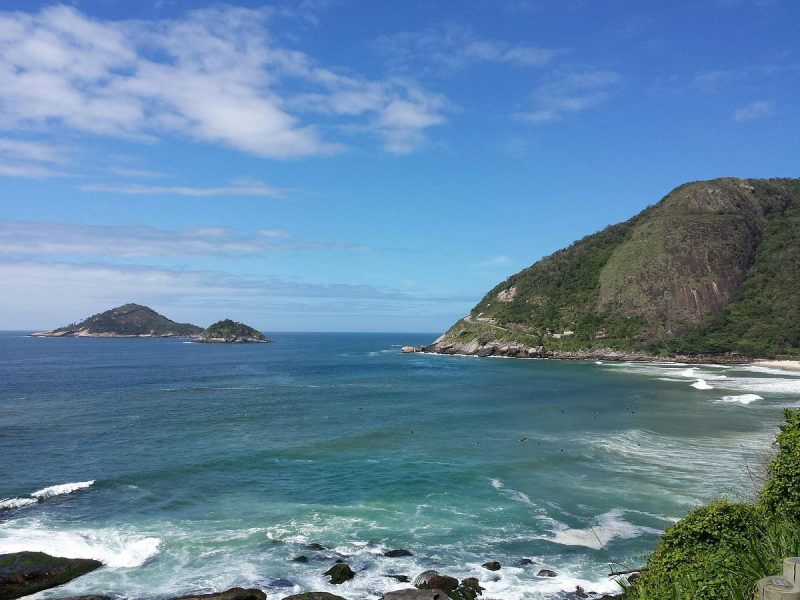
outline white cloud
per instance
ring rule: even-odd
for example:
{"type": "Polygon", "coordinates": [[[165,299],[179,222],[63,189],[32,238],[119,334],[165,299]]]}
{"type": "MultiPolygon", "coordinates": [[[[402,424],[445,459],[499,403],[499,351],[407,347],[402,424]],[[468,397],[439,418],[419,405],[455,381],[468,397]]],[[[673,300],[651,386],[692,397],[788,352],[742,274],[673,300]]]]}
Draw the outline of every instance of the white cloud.
{"type": "Polygon", "coordinates": [[[0,221],[0,255],[22,257],[92,257],[96,258],[117,257],[127,258],[138,257],[230,256],[255,255],[278,251],[305,250],[331,250],[366,251],[370,249],[365,245],[341,241],[323,241],[291,240],[288,232],[276,229],[259,231],[256,235],[244,236],[238,235],[223,227],[205,227],[176,230],[167,230],[144,226],[98,226],[41,222],[0,221]]]}
{"type": "Polygon", "coordinates": [[[129,195],[154,195],[204,197],[233,196],[277,197],[283,195],[286,191],[253,181],[252,183],[240,184],[222,187],[170,186],[158,186],[127,183],[117,184],[95,183],[80,185],[81,190],[91,192],[98,192],[129,195]]]}
{"type": "Polygon", "coordinates": [[[609,97],[612,91],[619,81],[619,76],[615,71],[601,70],[583,70],[585,71],[556,72],[545,82],[536,89],[533,94],[537,107],[532,111],[519,114],[519,118],[532,123],[541,124],[560,120],[568,114],[579,112],[597,105],[609,97]]]}
{"type": "MultiPolygon", "coordinates": [[[[432,105],[412,96],[418,87],[343,76],[321,66],[301,52],[279,48],[268,32],[270,9],[223,7],[191,11],[183,19],[154,21],[105,21],[92,19],[73,8],[61,5],[42,9],[39,13],[0,12],[0,129],[36,129],[57,122],[79,131],[150,141],[170,132],[269,158],[286,158],[332,153],[344,149],[340,143],[323,139],[316,125],[306,124],[290,111],[295,104],[293,88],[317,95],[327,114],[335,117],[362,116],[362,126],[379,117],[397,100],[419,105],[419,110],[431,110],[432,105]]],[[[443,120],[432,116],[428,121],[404,125],[403,132],[412,129],[422,139],[424,129],[443,120]]]]}
{"type": "Polygon", "coordinates": [[[742,122],[758,120],[766,118],[774,114],[774,102],[770,101],[755,101],[735,110],[733,116],[733,120],[737,122],[742,122]]]}
{"type": "Polygon", "coordinates": [[[500,40],[479,38],[468,28],[455,25],[448,25],[441,27],[432,27],[416,32],[404,32],[379,38],[376,44],[378,51],[384,54],[390,66],[396,70],[406,72],[459,71],[480,63],[494,63],[525,67],[541,67],[550,63],[560,52],[556,50],[527,44],[516,44],[500,40]]]}
{"type": "Polygon", "coordinates": [[[63,176],[63,172],[57,168],[68,163],[69,159],[70,148],[57,145],[20,139],[0,138],[0,175],[16,177],[28,177],[33,178],[63,176]]]}
{"type": "Polygon", "coordinates": [[[503,255],[497,255],[484,260],[477,263],[476,266],[487,268],[495,267],[504,266],[510,263],[510,257],[503,255]]]}

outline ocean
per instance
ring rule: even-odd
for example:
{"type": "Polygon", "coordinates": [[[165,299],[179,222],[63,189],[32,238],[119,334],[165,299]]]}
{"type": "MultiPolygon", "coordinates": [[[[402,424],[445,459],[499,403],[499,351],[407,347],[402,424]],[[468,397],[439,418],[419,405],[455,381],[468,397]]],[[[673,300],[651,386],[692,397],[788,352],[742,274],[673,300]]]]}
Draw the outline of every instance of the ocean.
{"type": "Polygon", "coordinates": [[[386,575],[416,575],[429,568],[458,577],[477,576],[486,589],[483,598],[548,598],[558,590],[617,591],[608,570],[639,567],[663,530],[694,507],[715,498],[748,499],[756,491],[785,407],[800,406],[800,374],[758,367],[497,359],[400,353],[400,346],[430,343],[437,334],[270,334],[272,345],[205,345],[174,339],[29,338],[20,332],[0,333],[0,553],[27,550],[103,560],[105,567],[38,597],[106,593],[143,599],[222,590],[233,586],[260,587],[273,599],[311,590],[330,591],[352,600],[379,598],[384,592],[409,586],[386,575]],[[322,574],[340,557],[356,571],[355,579],[339,586],[330,585],[322,574]],[[414,556],[391,559],[382,555],[390,549],[408,549],[414,556]],[[491,573],[480,564],[500,560],[503,569],[491,573]],[[536,577],[545,568],[558,572],[558,577],[536,577]]]}

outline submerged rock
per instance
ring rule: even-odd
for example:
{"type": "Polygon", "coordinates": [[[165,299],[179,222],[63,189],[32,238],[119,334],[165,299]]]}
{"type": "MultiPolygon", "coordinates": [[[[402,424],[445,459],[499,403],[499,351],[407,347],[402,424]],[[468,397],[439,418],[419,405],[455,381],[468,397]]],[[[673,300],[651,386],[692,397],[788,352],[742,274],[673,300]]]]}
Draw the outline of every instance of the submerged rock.
{"type": "Polygon", "coordinates": [[[239,587],[234,587],[222,592],[181,596],[171,600],[266,600],[267,596],[264,592],[258,589],[252,588],[247,589],[239,587]]]}
{"type": "Polygon", "coordinates": [[[404,557],[413,556],[413,553],[405,549],[394,549],[396,550],[391,550],[384,553],[384,557],[393,557],[391,558],[400,557],[404,557]]]}
{"type": "Polygon", "coordinates": [[[0,600],[9,600],[61,585],[102,566],[100,561],[88,559],[74,559],[59,557],[55,557],[39,552],[17,552],[19,553],[0,554],[0,600]]]}
{"type": "Polygon", "coordinates": [[[535,562],[531,559],[527,558],[522,558],[520,561],[520,565],[530,565],[534,563],[535,562]]]}
{"type": "Polygon", "coordinates": [[[482,566],[486,569],[492,571],[496,571],[501,569],[501,563],[497,561],[489,561],[491,562],[484,563],[482,566]]]}
{"type": "Polygon", "coordinates": [[[557,572],[554,571],[549,569],[542,569],[537,573],[536,577],[556,577],[558,576],[557,572]]]}
{"type": "Polygon", "coordinates": [[[307,545],[306,544],[306,548],[310,550],[321,551],[327,550],[328,549],[324,546],[318,543],[311,543],[307,545]]]}
{"type": "Polygon", "coordinates": [[[455,590],[458,586],[459,582],[456,578],[440,574],[434,570],[429,570],[422,573],[415,578],[413,585],[418,589],[441,590],[448,592],[455,590]]]}
{"type": "Polygon", "coordinates": [[[337,563],[323,574],[330,576],[330,584],[340,584],[354,578],[355,574],[349,566],[345,563],[337,563]]]}
{"type": "Polygon", "coordinates": [[[406,583],[410,582],[410,577],[406,575],[402,574],[386,574],[385,577],[391,578],[396,580],[399,582],[406,583]]]}
{"type": "Polygon", "coordinates": [[[306,563],[308,563],[309,559],[306,555],[299,555],[291,559],[291,562],[306,563]]]}

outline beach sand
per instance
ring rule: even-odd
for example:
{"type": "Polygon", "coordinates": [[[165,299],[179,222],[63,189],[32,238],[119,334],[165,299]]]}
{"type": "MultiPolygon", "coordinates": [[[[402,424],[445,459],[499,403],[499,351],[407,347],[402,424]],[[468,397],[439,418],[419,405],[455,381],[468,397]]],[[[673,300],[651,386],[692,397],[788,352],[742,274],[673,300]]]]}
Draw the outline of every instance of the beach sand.
{"type": "Polygon", "coordinates": [[[759,360],[752,363],[756,366],[766,367],[800,372],[800,360],[759,360]]]}

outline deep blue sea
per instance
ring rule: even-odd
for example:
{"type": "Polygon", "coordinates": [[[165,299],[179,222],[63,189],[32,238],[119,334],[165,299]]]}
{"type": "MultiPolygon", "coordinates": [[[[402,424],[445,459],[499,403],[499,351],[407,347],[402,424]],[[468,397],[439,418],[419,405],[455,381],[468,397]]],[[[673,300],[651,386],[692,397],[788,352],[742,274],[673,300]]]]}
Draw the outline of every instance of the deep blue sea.
{"type": "Polygon", "coordinates": [[[479,576],[487,598],[541,598],[562,589],[617,590],[606,574],[610,568],[638,567],[664,528],[698,504],[718,497],[745,498],[754,490],[784,407],[800,405],[800,374],[764,368],[490,359],[400,353],[398,346],[429,343],[437,334],[268,334],[275,343],[259,345],[204,345],[172,339],[43,339],[7,332],[0,334],[0,552],[38,550],[57,555],[101,559],[107,567],[38,596],[50,597],[103,592],[141,598],[220,590],[236,585],[261,587],[274,599],[302,591],[328,590],[353,600],[379,597],[388,590],[406,587],[386,574],[416,575],[429,567],[458,577],[479,576]],[[341,557],[358,573],[352,581],[332,587],[321,574],[341,557]],[[411,550],[414,557],[388,559],[381,554],[396,547],[411,550]],[[504,566],[494,574],[479,566],[492,559],[504,566]],[[540,568],[554,569],[558,578],[536,577],[540,568]],[[290,561],[301,553],[310,557],[307,565],[290,561]]]}

